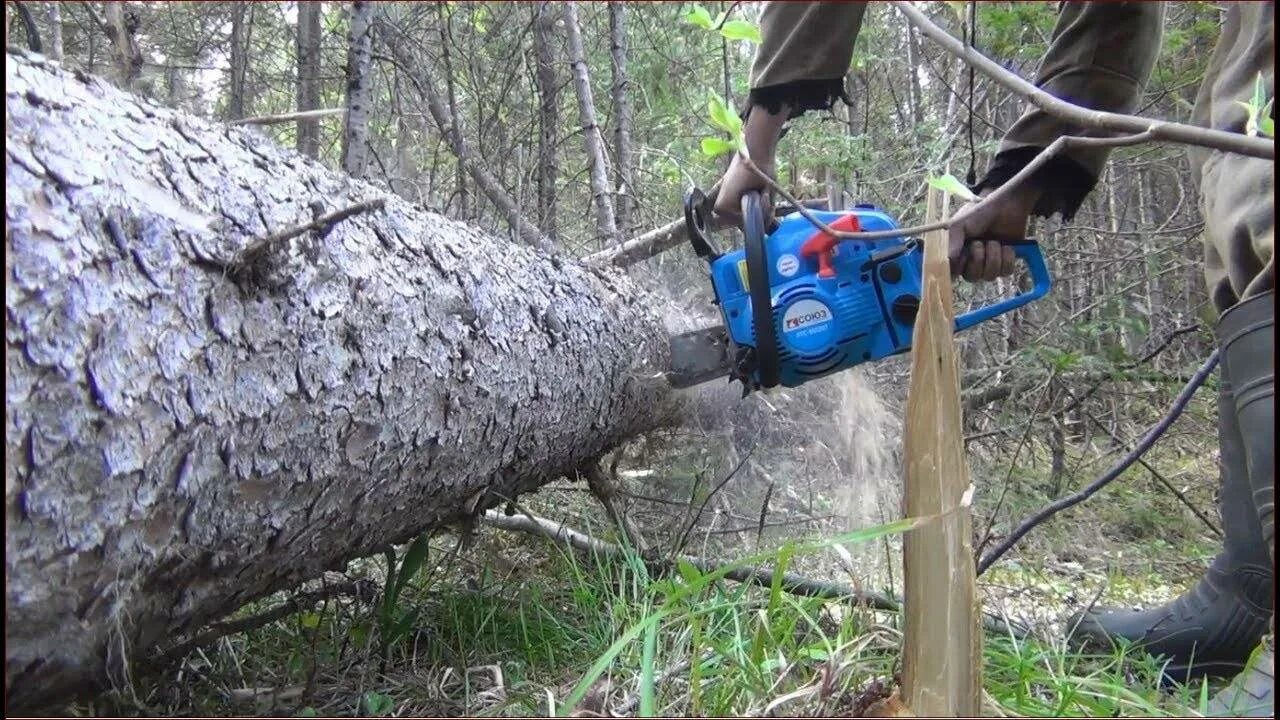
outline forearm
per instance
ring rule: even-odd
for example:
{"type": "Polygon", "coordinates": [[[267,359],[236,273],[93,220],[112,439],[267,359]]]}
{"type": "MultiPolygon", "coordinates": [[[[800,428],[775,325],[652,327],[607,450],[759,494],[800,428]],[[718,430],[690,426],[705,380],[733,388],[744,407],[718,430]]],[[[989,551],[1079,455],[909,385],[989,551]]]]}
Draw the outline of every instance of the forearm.
{"type": "MultiPolygon", "coordinates": [[[[1160,45],[1163,15],[1162,3],[1063,2],[1051,43],[1037,72],[1037,85],[1054,96],[1096,110],[1125,113],[1133,112],[1152,72],[1160,45]]],[[[1040,189],[1042,197],[1035,214],[1048,215],[1058,212],[1070,218],[1096,182],[1109,154],[1108,148],[1076,149],[1052,160],[1029,181],[1040,189]]],[[[979,189],[999,186],[1013,176],[1045,147],[1061,136],[1095,136],[1108,134],[1057,118],[1037,108],[1030,108],[1005,135],[1000,151],[979,189]]]]}

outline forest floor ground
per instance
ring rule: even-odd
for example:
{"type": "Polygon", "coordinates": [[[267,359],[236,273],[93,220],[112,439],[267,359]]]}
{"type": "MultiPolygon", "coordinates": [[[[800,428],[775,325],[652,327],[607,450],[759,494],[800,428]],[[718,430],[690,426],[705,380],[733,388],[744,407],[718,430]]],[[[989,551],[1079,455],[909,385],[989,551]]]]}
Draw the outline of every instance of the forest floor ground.
{"type": "MultiPolygon", "coordinates": [[[[71,708],[77,714],[172,715],[545,715],[573,710],[579,715],[860,715],[885,693],[898,669],[899,616],[819,599],[791,596],[776,589],[713,582],[690,567],[660,578],[637,560],[566,551],[545,539],[481,526],[470,544],[459,550],[459,534],[444,531],[431,538],[427,558],[395,603],[337,598],[205,646],[159,676],[141,678],[93,704],[71,708]]],[[[1027,636],[986,632],[984,712],[997,715],[1194,715],[1216,685],[1160,686],[1159,660],[1122,648],[1098,655],[1076,651],[1062,641],[1064,617],[1091,601],[1132,606],[1163,602],[1195,581],[1218,545],[1200,520],[1137,467],[1093,499],[1041,525],[979,581],[986,611],[1026,627],[1027,636]]],[[[855,500],[844,489],[849,479],[775,454],[742,456],[707,437],[663,440],[663,467],[649,466],[648,450],[629,453],[619,465],[628,509],[651,543],[666,547],[687,535],[683,552],[728,561],[768,551],[765,563],[814,578],[893,592],[901,576],[899,537],[884,534],[839,550],[800,551],[795,540],[822,538],[893,519],[893,482],[885,481],[855,500]],[[744,469],[714,497],[707,494],[739,461],[744,469]],[[770,483],[768,523],[760,527],[761,491],[770,483]],[[691,523],[690,499],[705,507],[703,519],[691,523]]],[[[997,500],[999,479],[1015,484],[1003,501],[1007,518],[1021,518],[1047,501],[1047,456],[1032,446],[1014,466],[987,467],[975,452],[974,478],[994,478],[974,504],[975,530],[980,535],[997,500]]],[[[1156,447],[1147,459],[1215,521],[1215,450],[1202,431],[1188,432],[1156,447]]],[[[619,537],[583,484],[562,480],[519,500],[520,508],[613,542],[619,537]]],[[[1106,468],[1116,450],[1091,446],[1069,448],[1060,490],[1076,489],[1106,468]]],[[[368,578],[379,589],[388,573],[384,556],[351,563],[346,576],[368,578]]],[[[288,593],[241,610],[246,617],[276,606],[288,593]]],[[[1212,412],[1198,399],[1197,412],[1212,412]]]]}

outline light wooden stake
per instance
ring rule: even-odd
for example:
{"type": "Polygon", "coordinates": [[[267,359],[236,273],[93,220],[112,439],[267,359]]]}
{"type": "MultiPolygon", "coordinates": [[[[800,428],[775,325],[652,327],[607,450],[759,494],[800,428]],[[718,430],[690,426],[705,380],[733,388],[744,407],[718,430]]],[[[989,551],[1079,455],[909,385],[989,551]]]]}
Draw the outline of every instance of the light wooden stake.
{"type": "MultiPolygon", "coordinates": [[[[904,538],[905,612],[903,660],[903,697],[909,709],[919,716],[976,716],[981,710],[982,631],[975,593],[975,575],[969,507],[959,508],[971,483],[964,453],[958,368],[953,337],[954,322],[952,285],[949,269],[946,231],[926,232],[921,304],[914,328],[911,375],[906,408],[905,459],[905,516],[918,517],[943,514],[940,519],[908,532],[904,538]]],[[[929,190],[926,223],[935,221],[947,215],[940,192],[929,190]]]]}

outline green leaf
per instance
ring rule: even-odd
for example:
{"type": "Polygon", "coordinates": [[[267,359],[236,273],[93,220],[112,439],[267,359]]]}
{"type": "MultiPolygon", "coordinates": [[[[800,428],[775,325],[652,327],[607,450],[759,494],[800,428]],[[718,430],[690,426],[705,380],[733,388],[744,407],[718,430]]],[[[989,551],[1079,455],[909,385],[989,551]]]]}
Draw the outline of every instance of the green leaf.
{"type": "Polygon", "coordinates": [[[927,179],[928,185],[949,194],[951,194],[970,202],[977,200],[977,196],[957,178],[950,174],[946,174],[937,178],[932,176],[927,179]]]}
{"type": "Polygon", "coordinates": [[[390,630],[387,640],[388,645],[398,642],[402,639],[407,636],[417,618],[418,614],[417,609],[404,613],[390,630]]]}
{"type": "Polygon", "coordinates": [[[348,630],[348,634],[353,644],[359,648],[363,647],[368,637],[369,629],[367,623],[360,623],[353,626],[348,630]]]}
{"type": "Polygon", "coordinates": [[[319,626],[321,618],[318,613],[310,612],[305,612],[300,617],[300,623],[303,628],[309,629],[313,629],[319,626]]]}
{"type": "Polygon", "coordinates": [[[362,702],[366,716],[380,717],[386,715],[392,708],[394,703],[391,697],[385,694],[372,691],[368,691],[363,695],[362,702]]]}
{"type": "Polygon", "coordinates": [[[1259,130],[1258,121],[1258,108],[1249,103],[1238,101],[1234,102],[1245,110],[1247,114],[1247,119],[1245,127],[1245,133],[1249,136],[1256,136],[1259,130]]]}
{"type": "Polygon", "coordinates": [[[380,615],[384,618],[383,623],[387,622],[386,618],[395,604],[397,592],[394,580],[397,564],[396,554],[392,548],[388,547],[382,552],[387,565],[387,571],[383,591],[383,600],[380,615]]]}
{"type": "Polygon", "coordinates": [[[1263,76],[1260,71],[1256,78],[1253,96],[1251,102],[1254,107],[1261,109],[1266,102],[1265,91],[1265,86],[1263,76]]]}
{"type": "Polygon", "coordinates": [[[650,626],[658,623],[671,613],[667,610],[659,609],[631,626],[608,647],[587,670],[560,706],[556,708],[556,714],[561,717],[566,713],[572,711],[583,698],[594,683],[613,663],[618,654],[650,626]]]}
{"type": "Polygon", "coordinates": [[[759,28],[754,24],[744,20],[731,20],[724,23],[720,30],[720,34],[724,37],[731,40],[745,40],[758,44],[762,42],[762,37],[759,28]]]}
{"type": "Polygon", "coordinates": [[[654,691],[655,679],[655,660],[658,623],[653,623],[646,627],[643,638],[641,666],[639,717],[655,717],[655,695],[654,691]]]}
{"type": "Polygon", "coordinates": [[[733,142],[717,137],[706,137],[701,140],[701,149],[704,155],[711,158],[717,157],[721,155],[734,152],[737,147],[733,142]]]}
{"type": "Polygon", "coordinates": [[[693,565],[683,558],[677,558],[677,568],[681,576],[688,582],[696,582],[702,575],[693,565]]]}
{"type": "Polygon", "coordinates": [[[314,707],[308,706],[301,709],[299,713],[299,717],[317,717],[318,715],[317,711],[314,707]]]}
{"type": "Polygon", "coordinates": [[[1258,122],[1260,134],[1264,136],[1274,138],[1274,120],[1272,116],[1272,109],[1274,98],[1266,102],[1266,104],[1259,113],[1260,116],[1258,122]]]}
{"type": "Polygon", "coordinates": [[[424,532],[415,539],[406,552],[401,562],[399,572],[396,578],[396,587],[392,599],[393,607],[398,598],[399,594],[407,584],[417,573],[427,558],[428,550],[429,533],[424,532]]]}
{"type": "Polygon", "coordinates": [[[708,99],[708,117],[713,126],[735,136],[742,130],[742,120],[727,105],[720,96],[712,94],[708,99]]]}
{"type": "Polygon", "coordinates": [[[713,27],[713,22],[710,14],[706,9],[699,5],[694,5],[684,17],[685,21],[701,28],[708,30],[713,27]]]}

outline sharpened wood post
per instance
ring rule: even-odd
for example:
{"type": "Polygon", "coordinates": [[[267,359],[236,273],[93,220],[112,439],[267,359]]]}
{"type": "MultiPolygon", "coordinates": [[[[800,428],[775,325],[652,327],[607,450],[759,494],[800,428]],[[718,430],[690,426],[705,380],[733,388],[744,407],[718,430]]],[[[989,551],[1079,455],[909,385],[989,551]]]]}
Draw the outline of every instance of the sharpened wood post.
{"type": "MultiPolygon", "coordinates": [[[[946,513],[936,522],[929,523],[904,535],[904,599],[903,696],[908,707],[919,716],[975,716],[981,709],[982,634],[976,599],[970,509],[959,507],[971,482],[964,453],[958,371],[953,336],[954,321],[953,300],[945,230],[926,233],[921,303],[914,327],[911,374],[906,408],[905,459],[905,516],[918,517],[946,513]]],[[[939,192],[929,190],[927,221],[932,222],[947,215],[939,192]]]]}

